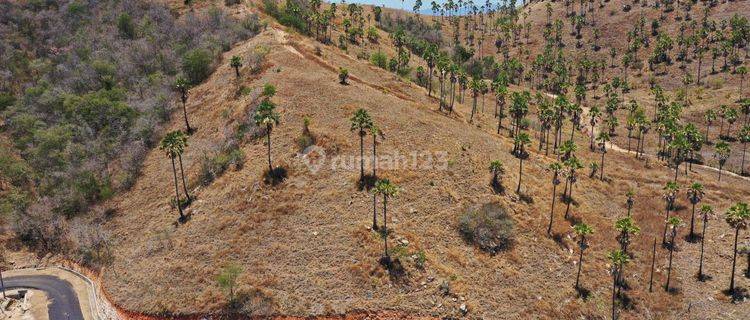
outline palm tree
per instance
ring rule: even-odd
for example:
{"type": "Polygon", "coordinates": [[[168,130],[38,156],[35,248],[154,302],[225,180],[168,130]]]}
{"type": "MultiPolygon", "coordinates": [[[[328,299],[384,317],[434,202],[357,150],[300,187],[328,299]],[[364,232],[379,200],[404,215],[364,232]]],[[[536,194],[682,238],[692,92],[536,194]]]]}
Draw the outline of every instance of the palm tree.
{"type": "Polygon", "coordinates": [[[698,182],[693,182],[689,187],[687,191],[688,200],[689,200],[692,206],[692,210],[691,217],[689,238],[693,240],[695,236],[694,229],[695,207],[702,199],[704,195],[704,188],[702,184],[698,182]]]}
{"type": "Polygon", "coordinates": [[[620,250],[614,250],[609,252],[607,256],[610,261],[611,265],[611,271],[613,279],[612,302],[612,318],[613,320],[617,319],[616,304],[617,290],[621,272],[624,265],[628,263],[630,259],[627,254],[626,254],[620,250]]]}
{"type": "Polygon", "coordinates": [[[600,176],[600,180],[604,181],[603,180],[604,170],[604,161],[605,155],[607,152],[606,147],[606,143],[610,141],[610,137],[608,133],[604,131],[603,131],[598,134],[597,139],[598,142],[601,150],[601,155],[600,176]]]}
{"type": "Polygon", "coordinates": [[[664,193],[663,198],[665,199],[666,205],[666,211],[665,226],[663,234],[663,239],[662,244],[666,246],[666,236],[670,215],[670,211],[673,207],[674,202],[676,198],[676,195],[679,190],[679,185],[675,182],[667,182],[664,188],[663,187],[664,193]]]}
{"type": "Polygon", "coordinates": [[[726,141],[722,140],[715,144],[715,156],[719,162],[719,172],[718,181],[721,181],[722,170],[724,165],[728,159],[731,151],[729,145],[726,141]]]}
{"type": "Polygon", "coordinates": [[[261,126],[265,126],[267,139],[267,154],[269,170],[269,175],[273,175],[273,168],[271,158],[271,132],[274,126],[279,124],[280,120],[280,116],[275,110],[275,104],[268,99],[264,99],[258,107],[254,119],[256,125],[261,126]]]}
{"type": "Polygon", "coordinates": [[[187,135],[180,131],[174,131],[178,133],[176,133],[174,139],[175,146],[177,151],[178,162],[179,164],[184,193],[185,193],[187,203],[190,203],[191,201],[190,195],[187,188],[186,178],[184,173],[182,157],[181,156],[187,146],[187,135]]]}
{"type": "Polygon", "coordinates": [[[675,247],[675,241],[677,234],[677,228],[683,221],[678,217],[670,217],[668,221],[668,225],[670,226],[671,231],[671,238],[669,246],[669,259],[668,274],[665,286],[665,291],[669,291],[671,275],[672,267],[672,262],[673,254],[675,247]]]}
{"type": "Polygon", "coordinates": [[[634,197],[635,193],[633,189],[631,189],[626,192],[627,201],[626,199],[626,205],[628,210],[627,212],[627,216],[630,217],[631,215],[631,211],[634,204],[634,197]]]}
{"type": "Polygon", "coordinates": [[[701,247],[699,264],[698,279],[702,281],[705,279],[705,275],[703,273],[703,264],[704,248],[706,229],[709,220],[713,219],[714,215],[714,211],[712,206],[705,204],[701,206],[700,212],[702,219],[702,224],[701,247]]]}
{"type": "Polygon", "coordinates": [[[584,167],[576,156],[572,156],[563,162],[567,170],[567,184],[570,188],[566,188],[568,193],[565,197],[567,201],[566,205],[565,218],[566,220],[569,216],[570,205],[572,202],[572,191],[574,183],[577,181],[577,175],[576,170],[580,169],[584,167]]]}
{"type": "Polygon", "coordinates": [[[186,133],[191,133],[192,131],[188,120],[186,108],[186,104],[188,97],[188,91],[189,83],[187,79],[181,76],[178,76],[175,81],[175,87],[180,93],[180,97],[182,104],[184,117],[186,128],[186,133]]]}
{"type": "Polygon", "coordinates": [[[181,222],[185,219],[184,212],[183,214],[179,192],[178,181],[176,169],[175,158],[183,151],[180,150],[181,146],[179,135],[179,131],[172,131],[163,138],[160,143],[159,149],[165,152],[165,153],[171,160],[173,172],[175,193],[175,203],[179,213],[181,222]]]}
{"type": "Polygon", "coordinates": [[[640,228],[635,224],[632,217],[626,217],[616,221],[614,227],[621,233],[616,237],[621,246],[622,251],[627,254],[628,252],[628,247],[631,241],[631,236],[636,235],[640,232],[640,228]]]}
{"type": "Polygon", "coordinates": [[[725,220],[735,231],[733,255],[732,270],[731,272],[729,292],[730,294],[734,293],[735,285],[734,277],[736,268],[737,248],[739,232],[742,229],[746,229],[750,223],[750,208],[746,202],[738,202],[727,210],[725,214],[725,220]]]}
{"type": "Polygon", "coordinates": [[[590,150],[594,150],[594,142],[595,136],[594,134],[596,125],[601,116],[601,112],[599,108],[596,106],[592,106],[589,111],[589,119],[590,117],[589,123],[591,127],[590,140],[590,150]]]}
{"type": "Polygon", "coordinates": [[[473,121],[474,114],[476,113],[477,105],[477,101],[478,95],[481,89],[481,80],[473,77],[469,84],[472,94],[472,105],[470,121],[473,121]]]}
{"type": "Polygon", "coordinates": [[[549,169],[553,171],[553,177],[552,182],[553,186],[552,195],[552,203],[550,213],[550,220],[547,232],[549,236],[551,233],[554,211],[555,203],[557,197],[556,192],[557,184],[558,186],[561,182],[559,178],[559,175],[563,168],[562,164],[558,162],[553,162],[555,163],[550,164],[549,169]]]}
{"type": "Polygon", "coordinates": [[[240,76],[239,67],[240,69],[243,65],[241,59],[241,57],[237,56],[232,56],[230,62],[230,66],[235,69],[236,77],[239,78],[240,76]]]}
{"type": "Polygon", "coordinates": [[[373,127],[373,120],[365,109],[360,108],[356,111],[351,119],[351,131],[357,131],[360,139],[360,181],[364,181],[364,138],[369,130],[373,127]]]}
{"type": "Polygon", "coordinates": [[[704,140],[707,142],[709,141],[708,138],[709,131],[712,123],[716,120],[717,117],[716,112],[714,109],[709,109],[704,116],[704,120],[706,121],[706,128],[704,140]]]}
{"type": "Polygon", "coordinates": [[[582,222],[577,224],[573,228],[574,231],[579,238],[579,247],[580,251],[579,256],[579,261],[578,268],[575,285],[575,289],[578,290],[580,289],[579,284],[579,280],[581,272],[583,260],[583,252],[588,246],[586,240],[586,236],[594,233],[593,228],[582,222]]]}
{"type": "Polygon", "coordinates": [[[504,168],[502,162],[499,160],[494,160],[490,163],[489,168],[489,170],[492,174],[493,176],[491,181],[491,185],[493,188],[497,188],[500,186],[499,177],[501,175],[504,173],[504,168]]]}
{"type": "Polygon", "coordinates": [[[388,252],[387,239],[389,232],[387,228],[387,203],[388,199],[396,196],[400,192],[399,187],[392,183],[387,179],[380,179],[376,184],[374,189],[374,193],[383,196],[383,228],[382,232],[384,240],[384,255],[385,261],[390,262],[390,257],[388,252]]]}
{"type": "Polygon", "coordinates": [[[740,131],[738,135],[738,140],[742,143],[743,147],[742,151],[741,170],[741,175],[745,175],[746,173],[744,164],[745,162],[747,143],[750,142],[750,125],[745,125],[740,131]]]}
{"type": "Polygon", "coordinates": [[[519,177],[516,192],[520,194],[521,185],[522,177],[522,168],[524,158],[528,157],[528,153],[526,150],[526,146],[531,143],[529,136],[526,132],[521,132],[515,137],[514,141],[517,148],[515,154],[519,161],[519,177]]]}

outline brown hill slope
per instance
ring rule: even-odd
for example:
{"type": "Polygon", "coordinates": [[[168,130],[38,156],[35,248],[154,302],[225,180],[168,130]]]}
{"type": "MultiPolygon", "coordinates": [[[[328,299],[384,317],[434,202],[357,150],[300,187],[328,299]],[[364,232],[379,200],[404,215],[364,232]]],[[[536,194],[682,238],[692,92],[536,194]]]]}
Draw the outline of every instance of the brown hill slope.
{"type": "MultiPolygon", "coordinates": [[[[582,282],[593,294],[588,302],[576,298],[573,286],[577,248],[570,236],[570,223],[562,219],[564,206],[558,206],[555,215],[556,242],[545,235],[549,210],[551,173],[545,167],[554,160],[533,151],[523,170],[523,193],[534,201],[526,204],[512,191],[518,178],[518,160],[510,155],[511,139],[493,134],[495,124],[488,109],[473,126],[466,122],[467,107],[459,105],[457,117],[440,114],[423,89],[333,49],[321,46],[322,57],[315,56],[315,42],[272,25],[266,32],[226,53],[220,67],[207,82],[192,90],[188,110],[198,130],[190,138],[184,160],[190,181],[198,181],[201,157],[226,141],[237,124],[245,120],[264,83],[276,84],[282,122],[272,133],[273,158],[289,170],[289,179],[274,187],[262,183],[266,149],[262,139],[241,145],[248,161],[237,171],[230,170],[207,187],[195,187],[190,221],[179,225],[172,207],[170,162],[159,150],[152,150],[144,163],[143,174],[132,190],[111,202],[117,213],[107,225],[117,237],[114,264],[103,272],[104,284],[111,298],[124,308],[147,313],[195,314],[220,310],[227,302],[215,280],[223,265],[238,264],[245,270],[239,281],[241,291],[248,295],[243,311],[254,314],[316,315],[345,313],[360,310],[394,310],[434,316],[458,316],[460,304],[467,304],[471,319],[606,317],[611,283],[604,252],[616,247],[612,222],[625,214],[624,193],[631,187],[637,190],[634,215],[644,230],[632,246],[637,258],[627,269],[626,279],[632,288],[627,293],[634,301],[628,317],[743,317],[748,306],[731,304],[719,291],[726,287],[731,239],[722,220],[709,225],[707,271],[715,278],[706,284],[693,281],[698,245],[682,242],[672,277],[680,293],[646,292],[651,240],[662,232],[661,186],[672,177],[670,170],[653,161],[645,164],[613,151],[607,155],[607,182],[581,177],[574,190],[573,216],[593,225],[597,231],[586,254],[582,282]],[[356,188],[357,168],[330,167],[335,154],[348,158],[358,154],[358,142],[348,120],[357,108],[366,108],[387,136],[377,149],[380,155],[443,154],[435,166],[382,169],[379,173],[403,187],[401,195],[389,202],[390,245],[402,244],[399,253],[408,273],[402,278],[389,277],[377,263],[383,243],[370,229],[372,197],[356,188]],[[507,206],[516,224],[516,243],[512,250],[491,257],[466,243],[457,232],[458,216],[472,206],[495,201],[507,206]],[[310,172],[297,144],[304,117],[311,118],[311,130],[328,156],[320,172],[310,172]],[[261,45],[271,49],[263,72],[251,76],[246,69],[238,83],[227,63],[232,55],[248,56],[261,45]],[[505,165],[506,194],[494,195],[489,185],[488,163],[499,158],[505,165]],[[353,77],[349,86],[338,85],[337,67],[347,67],[353,77]],[[412,256],[423,250],[426,259],[424,269],[418,268],[412,256]],[[449,283],[453,296],[440,293],[439,285],[449,283]],[[251,89],[248,95],[236,95],[240,84],[251,89]]],[[[748,195],[748,183],[734,177],[715,183],[713,173],[697,168],[689,178],[703,181],[708,190],[704,202],[713,204],[719,212],[748,195]]],[[[659,250],[657,283],[663,283],[666,250],[659,250]]],[[[583,149],[578,153],[588,163],[600,157],[583,149]]],[[[689,213],[682,193],[679,213],[684,219],[689,213]]],[[[579,146],[585,146],[588,138],[576,133],[579,146]]],[[[178,117],[170,126],[177,130],[183,126],[178,117]]],[[[748,280],[738,276],[739,285],[749,287],[748,280]]]]}

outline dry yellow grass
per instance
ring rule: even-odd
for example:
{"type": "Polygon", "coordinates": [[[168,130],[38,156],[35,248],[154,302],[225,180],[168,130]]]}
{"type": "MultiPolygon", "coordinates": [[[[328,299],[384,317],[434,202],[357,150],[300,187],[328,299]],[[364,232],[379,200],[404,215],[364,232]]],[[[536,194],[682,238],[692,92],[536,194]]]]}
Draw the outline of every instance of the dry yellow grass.
{"type": "MultiPolygon", "coordinates": [[[[634,216],[643,230],[632,246],[636,260],[626,268],[626,279],[633,289],[625,291],[635,302],[622,318],[746,318],[750,312],[746,304],[730,304],[720,291],[727,287],[731,245],[730,231],[722,220],[709,224],[706,251],[707,273],[715,277],[707,284],[694,281],[699,246],[681,241],[673,272],[676,295],[666,294],[658,287],[663,283],[666,251],[659,249],[654,293],[647,293],[652,238],[660,235],[663,218],[661,188],[673,171],[653,161],[647,165],[624,154],[609,152],[605,182],[588,178],[584,172],[575,187],[572,214],[597,229],[587,253],[581,283],[593,293],[589,301],[577,299],[573,286],[578,251],[568,222],[563,220],[564,205],[557,205],[554,230],[558,242],[545,235],[551,192],[551,175],[545,168],[554,159],[535,152],[524,163],[523,192],[533,198],[533,203],[521,202],[513,190],[518,177],[516,160],[509,152],[513,142],[505,135],[495,135],[492,112],[481,113],[473,125],[467,122],[469,107],[459,104],[453,117],[438,112],[436,102],[426,96],[425,90],[334,49],[271,25],[266,31],[226,53],[218,70],[203,84],[193,89],[187,109],[198,131],[191,136],[184,160],[190,181],[197,181],[200,157],[215,143],[223,143],[226,127],[241,116],[264,83],[275,83],[282,124],[273,131],[273,154],[276,164],[289,168],[290,178],[273,188],[262,183],[266,150],[262,139],[242,146],[248,160],[240,170],[227,172],[208,187],[195,189],[188,223],[176,224],[177,213],[168,205],[172,196],[170,162],[156,149],[146,159],[141,177],[132,190],[108,203],[118,212],[108,225],[116,236],[114,264],[103,271],[102,278],[110,297],[124,309],[150,314],[171,313],[179,315],[199,314],[217,311],[227,303],[215,280],[222,267],[232,262],[244,268],[239,287],[253,296],[245,311],[250,314],[303,316],[351,313],[355,315],[393,310],[382,318],[398,318],[405,314],[443,317],[460,315],[459,305],[468,305],[468,318],[499,319],[532,318],[605,318],[609,311],[610,278],[604,253],[616,247],[612,223],[625,214],[625,191],[637,188],[634,216]],[[312,119],[311,132],[324,139],[328,155],[358,155],[357,136],[349,131],[349,119],[356,108],[366,108],[387,136],[377,149],[380,156],[414,152],[447,152],[447,168],[380,170],[380,176],[390,178],[404,189],[400,196],[389,201],[390,245],[395,246],[399,238],[410,241],[403,258],[408,273],[405,278],[393,279],[377,264],[383,242],[371,231],[372,195],[356,189],[358,170],[333,170],[328,166],[313,175],[305,165],[296,142],[305,116],[312,119]],[[511,251],[491,257],[463,241],[457,230],[458,215],[473,204],[499,201],[507,207],[516,224],[516,245],[511,251]],[[236,98],[237,83],[227,61],[233,55],[246,55],[258,45],[269,46],[268,67],[259,77],[250,77],[245,70],[241,82],[255,93],[236,98]],[[506,164],[505,195],[494,195],[490,189],[487,165],[495,158],[506,164]],[[338,85],[337,68],[346,66],[353,78],[349,86],[338,85]],[[415,267],[408,256],[422,249],[427,258],[424,270],[415,267]],[[444,280],[450,283],[452,295],[443,296],[437,288],[444,280]],[[315,47],[322,48],[322,57],[315,57],[315,47]]],[[[687,178],[680,176],[681,185],[699,179],[708,190],[704,201],[723,213],[730,204],[747,198],[750,189],[747,181],[731,177],[716,183],[713,172],[698,168],[687,178]]],[[[586,163],[600,159],[586,148],[588,139],[578,132],[579,155],[586,163]]],[[[677,200],[683,220],[689,213],[683,192],[677,200]]],[[[750,287],[750,280],[737,276],[739,286],[750,287]]],[[[175,117],[171,129],[181,129],[181,120],[175,117]]]]}

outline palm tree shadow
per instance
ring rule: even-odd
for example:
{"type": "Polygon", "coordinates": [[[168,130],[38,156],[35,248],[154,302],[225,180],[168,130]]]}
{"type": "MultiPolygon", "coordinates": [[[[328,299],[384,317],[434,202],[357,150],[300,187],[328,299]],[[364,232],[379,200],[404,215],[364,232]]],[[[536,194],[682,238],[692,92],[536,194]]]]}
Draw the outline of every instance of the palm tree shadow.
{"type": "Polygon", "coordinates": [[[518,195],[520,200],[528,204],[530,204],[534,203],[533,197],[531,195],[524,192],[519,192],[518,195]]]}
{"type": "Polygon", "coordinates": [[[699,234],[688,234],[684,236],[684,240],[687,242],[692,243],[699,243],[701,238],[701,235],[699,234]]]}
{"type": "Polygon", "coordinates": [[[635,304],[633,299],[627,294],[622,291],[620,291],[617,296],[618,304],[624,309],[631,310],[635,308],[635,304]]]}
{"type": "Polygon", "coordinates": [[[579,286],[579,287],[575,289],[579,298],[583,299],[584,301],[588,301],[591,297],[591,291],[588,289],[581,286],[579,286]]]}
{"type": "Polygon", "coordinates": [[[701,275],[696,274],[696,279],[701,282],[705,282],[710,281],[714,278],[712,276],[704,273],[705,274],[701,275]]]}
{"type": "Polygon", "coordinates": [[[358,189],[359,191],[368,190],[372,189],[375,185],[378,179],[379,178],[375,175],[370,174],[366,174],[358,180],[358,189]]]}
{"type": "Polygon", "coordinates": [[[277,185],[284,181],[288,176],[287,170],[283,167],[277,167],[272,170],[266,170],[264,173],[264,182],[273,186],[277,185]]]}
{"type": "Polygon", "coordinates": [[[505,188],[498,180],[494,180],[494,178],[490,183],[490,185],[492,189],[495,194],[504,194],[505,192],[505,188]]]}
{"type": "Polygon", "coordinates": [[[185,224],[190,221],[192,217],[192,213],[187,213],[182,216],[178,218],[176,222],[174,223],[175,227],[179,226],[181,224],[185,224]]]}
{"type": "Polygon", "coordinates": [[[675,287],[671,287],[667,289],[667,292],[671,295],[678,295],[683,291],[679,288],[675,287]]]}
{"type": "Polygon", "coordinates": [[[733,302],[738,302],[750,299],[750,293],[746,288],[740,287],[735,287],[733,291],[728,290],[723,290],[722,292],[726,295],[731,297],[733,302]]]}
{"type": "Polygon", "coordinates": [[[581,217],[575,216],[571,214],[566,219],[571,225],[575,225],[581,223],[582,221],[581,217]]]}

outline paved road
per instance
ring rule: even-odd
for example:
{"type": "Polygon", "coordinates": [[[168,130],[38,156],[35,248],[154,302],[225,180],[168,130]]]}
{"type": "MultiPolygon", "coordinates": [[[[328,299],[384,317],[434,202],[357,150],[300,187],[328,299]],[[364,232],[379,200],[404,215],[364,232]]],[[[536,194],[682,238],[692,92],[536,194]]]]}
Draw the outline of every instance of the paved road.
{"type": "Polygon", "coordinates": [[[44,291],[50,301],[48,308],[49,320],[82,320],[83,318],[78,298],[70,283],[56,277],[44,275],[38,276],[15,276],[4,279],[4,283],[7,289],[29,288],[44,291]]]}

